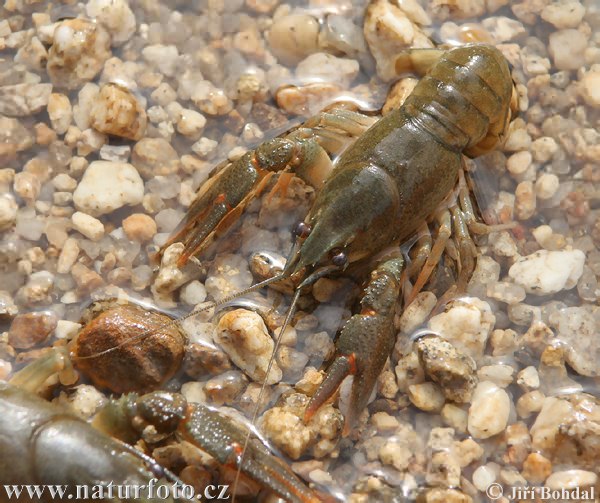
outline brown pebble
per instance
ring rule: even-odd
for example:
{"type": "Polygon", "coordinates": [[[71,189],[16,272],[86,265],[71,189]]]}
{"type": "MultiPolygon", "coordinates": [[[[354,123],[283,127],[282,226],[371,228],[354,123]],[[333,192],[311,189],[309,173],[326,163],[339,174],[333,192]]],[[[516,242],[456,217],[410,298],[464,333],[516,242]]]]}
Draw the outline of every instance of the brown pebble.
{"type": "Polygon", "coordinates": [[[146,130],[147,122],[146,112],[137,99],[129,90],[115,84],[104,84],[95,98],[90,111],[90,125],[99,132],[133,140],[138,140],[142,138],[146,130]]]}
{"type": "Polygon", "coordinates": [[[109,301],[94,304],[85,326],[78,334],[73,352],[75,366],[87,375],[95,385],[119,393],[136,392],[145,393],[156,389],[173,376],[180,366],[184,355],[185,337],[168,316],[133,304],[119,305],[109,301]],[[81,359],[81,357],[94,355],[115,347],[119,349],[93,358],[81,359]]]}
{"type": "Polygon", "coordinates": [[[28,313],[16,316],[11,325],[8,334],[8,340],[11,346],[18,349],[27,349],[43,342],[56,327],[57,323],[57,317],[53,313],[45,312],[35,312],[33,313],[28,313]]]}
{"type": "Polygon", "coordinates": [[[184,365],[184,372],[190,377],[194,379],[198,379],[208,374],[213,375],[222,373],[232,368],[229,358],[224,352],[219,349],[206,346],[202,344],[193,343],[186,347],[186,353],[184,365]]]}
{"type": "Polygon", "coordinates": [[[39,123],[34,126],[36,137],[36,143],[43,146],[49,145],[57,139],[57,135],[55,131],[50,128],[44,123],[39,123]]]}
{"type": "Polygon", "coordinates": [[[136,213],[124,219],[122,223],[124,232],[130,240],[141,242],[149,241],[157,232],[157,226],[154,220],[149,216],[144,214],[136,213]]]}
{"type": "Polygon", "coordinates": [[[75,263],[72,268],[72,275],[77,285],[79,293],[83,294],[88,293],[98,288],[104,284],[104,280],[99,274],[80,263],[75,263]]]}
{"type": "Polygon", "coordinates": [[[552,472],[552,464],[550,460],[538,453],[532,453],[528,455],[523,464],[522,476],[528,481],[533,484],[542,484],[552,472]]]}

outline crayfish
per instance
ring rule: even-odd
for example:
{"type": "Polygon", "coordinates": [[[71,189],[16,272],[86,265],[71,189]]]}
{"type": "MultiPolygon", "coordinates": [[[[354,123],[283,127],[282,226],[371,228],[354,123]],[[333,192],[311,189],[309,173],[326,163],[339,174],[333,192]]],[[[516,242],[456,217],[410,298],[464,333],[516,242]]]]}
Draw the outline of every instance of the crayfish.
{"type": "Polygon", "coordinates": [[[474,268],[476,252],[470,233],[484,233],[499,227],[478,223],[462,177],[462,155],[477,156],[493,149],[501,143],[516,107],[516,96],[508,63],[498,50],[489,45],[469,45],[446,51],[435,49],[412,49],[400,55],[396,62],[396,69],[425,70],[425,74],[403,105],[374,124],[372,118],[353,111],[337,110],[321,113],[290,134],[270,140],[224,167],[203,187],[185,217],[162,251],[174,243],[183,243],[183,250],[177,262],[181,268],[193,257],[201,255],[216,238],[224,233],[253,198],[257,196],[277,173],[291,172],[317,189],[316,198],[305,219],[295,227],[293,245],[282,271],[256,285],[251,290],[290,279],[294,282],[294,294],[281,333],[291,320],[300,295],[320,278],[337,275],[357,265],[366,263],[392,245],[405,242],[429,219],[438,220],[440,231],[434,242],[425,240],[409,267],[399,252],[388,254],[374,269],[362,296],[360,311],[347,321],[337,338],[336,355],[323,382],[313,396],[305,412],[305,420],[309,420],[318,408],[334,394],[342,381],[349,375],[354,376],[344,432],[347,436],[367,401],[395,341],[393,319],[404,278],[416,275],[409,302],[428,280],[453,232],[457,247],[459,275],[455,291],[463,290],[474,268]],[[337,138],[345,135],[361,136],[333,162],[328,155],[338,147],[337,138]],[[437,210],[460,180],[458,201],[442,211],[437,210]]]}

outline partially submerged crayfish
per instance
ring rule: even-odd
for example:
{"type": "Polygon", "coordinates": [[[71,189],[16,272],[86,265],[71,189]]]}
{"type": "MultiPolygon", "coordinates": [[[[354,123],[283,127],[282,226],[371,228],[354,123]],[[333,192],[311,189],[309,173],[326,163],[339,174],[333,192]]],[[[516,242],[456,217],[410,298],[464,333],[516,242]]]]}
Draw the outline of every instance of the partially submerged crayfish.
{"type": "Polygon", "coordinates": [[[175,242],[183,242],[183,251],[176,264],[183,266],[228,229],[250,201],[262,191],[276,172],[292,172],[317,189],[316,198],[307,216],[294,230],[295,241],[282,271],[252,288],[291,279],[295,286],[295,293],[281,333],[290,321],[300,294],[322,277],[338,274],[355,264],[367,262],[393,244],[405,242],[429,219],[437,219],[440,231],[434,242],[425,239],[408,269],[399,253],[390,254],[375,267],[361,301],[361,310],[346,322],[336,342],[336,354],[325,379],[312,398],[305,412],[306,421],[333,395],[346,376],[354,376],[344,431],[347,435],[358,415],[366,405],[374,385],[394,344],[393,318],[404,277],[416,277],[409,302],[426,283],[454,231],[459,273],[456,290],[463,290],[474,268],[476,251],[469,232],[485,233],[493,228],[477,222],[462,176],[462,154],[476,156],[494,149],[502,140],[516,106],[516,95],[507,61],[496,48],[486,45],[470,45],[446,51],[435,49],[414,49],[400,55],[395,63],[397,71],[416,69],[427,73],[402,106],[372,125],[371,118],[355,112],[336,110],[318,115],[290,134],[267,141],[238,160],[227,165],[202,188],[187,215],[162,251],[175,242]],[[362,134],[335,162],[328,156],[338,148],[340,137],[362,134]],[[439,212],[439,207],[461,179],[461,184],[457,202],[439,212]]]}
{"type": "MultiPolygon", "coordinates": [[[[163,469],[152,459],[125,443],[137,441],[149,425],[155,434],[165,437],[172,435],[199,446],[226,468],[238,470],[247,477],[265,486],[287,500],[293,502],[317,502],[321,500],[290,469],[285,463],[271,453],[260,440],[230,418],[201,404],[188,403],[179,393],[155,392],[140,396],[133,393],[111,401],[97,414],[93,422],[94,427],[60,407],[50,403],[19,387],[0,381],[0,452],[0,484],[66,485],[69,491],[83,485],[91,486],[112,484],[139,488],[141,496],[131,496],[137,501],[188,501],[190,494],[171,490],[171,497],[149,498],[160,494],[147,492],[151,478],[167,477],[182,490],[181,481],[168,471],[163,469]],[[247,438],[250,438],[244,458],[239,455],[247,438]]],[[[160,485],[168,485],[164,480],[160,485]]],[[[106,496],[101,499],[114,499],[106,496]]]]}

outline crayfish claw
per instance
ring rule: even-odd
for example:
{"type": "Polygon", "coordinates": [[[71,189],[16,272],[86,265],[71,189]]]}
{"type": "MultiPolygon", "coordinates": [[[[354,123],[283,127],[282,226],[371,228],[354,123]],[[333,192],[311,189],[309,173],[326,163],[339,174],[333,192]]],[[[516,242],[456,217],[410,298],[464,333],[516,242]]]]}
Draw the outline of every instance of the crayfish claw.
{"type": "Polygon", "coordinates": [[[366,407],[378,377],[395,343],[395,334],[393,323],[395,308],[400,292],[401,277],[404,265],[402,258],[397,257],[386,260],[375,269],[365,290],[361,302],[362,311],[354,315],[347,321],[336,342],[336,357],[328,370],[328,374],[315,393],[308,405],[304,417],[305,421],[309,420],[323,403],[333,395],[343,380],[349,375],[353,375],[352,388],[342,436],[347,436],[362,410],[366,407]]]}

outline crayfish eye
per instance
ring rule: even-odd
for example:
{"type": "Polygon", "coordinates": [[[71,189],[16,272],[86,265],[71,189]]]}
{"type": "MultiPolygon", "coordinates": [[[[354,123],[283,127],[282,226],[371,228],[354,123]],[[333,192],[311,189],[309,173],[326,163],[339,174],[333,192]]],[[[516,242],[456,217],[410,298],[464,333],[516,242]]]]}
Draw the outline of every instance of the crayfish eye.
{"type": "Polygon", "coordinates": [[[310,225],[305,223],[306,222],[300,222],[293,228],[293,233],[295,237],[304,239],[305,238],[310,234],[311,230],[312,230],[310,225]]]}
{"type": "Polygon", "coordinates": [[[346,254],[344,251],[337,249],[333,250],[332,251],[331,260],[333,264],[334,265],[338,267],[343,268],[347,263],[348,259],[346,254]]]}

